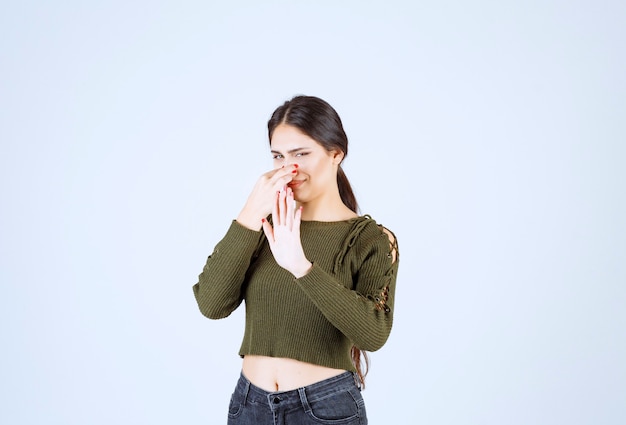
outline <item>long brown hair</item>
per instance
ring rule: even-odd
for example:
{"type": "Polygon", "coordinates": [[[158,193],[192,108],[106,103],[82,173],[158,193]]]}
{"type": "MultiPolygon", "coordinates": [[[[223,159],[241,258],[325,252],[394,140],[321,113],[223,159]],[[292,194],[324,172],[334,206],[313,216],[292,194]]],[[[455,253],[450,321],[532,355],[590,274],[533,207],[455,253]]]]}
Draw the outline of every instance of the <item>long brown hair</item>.
{"type": "MultiPolygon", "coordinates": [[[[285,102],[275,110],[268,122],[268,134],[270,142],[274,131],[279,124],[286,124],[297,128],[329,151],[336,150],[343,152],[345,158],[348,153],[348,139],[339,116],[335,109],[325,101],[317,97],[299,95],[285,102]]],[[[340,165],[337,174],[337,180],[340,196],[343,203],[354,212],[358,214],[358,204],[348,179],[340,165]]],[[[369,366],[369,360],[367,354],[356,347],[352,346],[350,355],[360,381],[363,387],[369,366]]]]}

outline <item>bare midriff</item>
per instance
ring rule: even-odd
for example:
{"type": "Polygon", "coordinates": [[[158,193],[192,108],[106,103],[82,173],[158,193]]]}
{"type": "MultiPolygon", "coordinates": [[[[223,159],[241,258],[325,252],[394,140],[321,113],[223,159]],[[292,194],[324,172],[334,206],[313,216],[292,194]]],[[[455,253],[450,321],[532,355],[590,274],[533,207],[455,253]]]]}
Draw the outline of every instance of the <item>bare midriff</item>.
{"type": "Polygon", "coordinates": [[[246,355],[243,360],[242,373],[254,385],[269,392],[286,391],[300,388],[338,375],[346,371],[307,363],[292,359],[252,355],[246,355]]]}

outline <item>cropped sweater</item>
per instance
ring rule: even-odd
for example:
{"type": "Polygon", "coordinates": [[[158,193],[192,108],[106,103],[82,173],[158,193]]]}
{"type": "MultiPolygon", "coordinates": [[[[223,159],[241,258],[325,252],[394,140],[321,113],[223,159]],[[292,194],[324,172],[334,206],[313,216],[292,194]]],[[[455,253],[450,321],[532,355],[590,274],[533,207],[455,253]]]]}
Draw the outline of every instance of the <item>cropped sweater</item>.
{"type": "Polygon", "coordinates": [[[307,274],[297,279],[276,263],[263,232],[250,230],[233,221],[228,231],[209,257],[193,291],[201,313],[212,319],[225,318],[245,300],[246,315],[244,337],[238,354],[242,357],[249,354],[290,358],[327,367],[354,371],[350,351],[353,345],[362,350],[374,351],[382,347],[388,338],[392,327],[395,286],[398,267],[397,243],[392,233],[387,234],[369,215],[336,222],[303,221],[300,228],[301,238],[305,257],[314,264],[307,274]]]}

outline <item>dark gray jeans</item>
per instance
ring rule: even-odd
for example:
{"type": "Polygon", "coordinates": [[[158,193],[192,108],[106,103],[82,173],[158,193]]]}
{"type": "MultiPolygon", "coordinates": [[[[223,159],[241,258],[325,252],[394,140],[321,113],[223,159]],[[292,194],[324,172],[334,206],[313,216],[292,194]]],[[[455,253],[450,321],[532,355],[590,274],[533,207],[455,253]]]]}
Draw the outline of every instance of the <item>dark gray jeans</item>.
{"type": "Polygon", "coordinates": [[[228,425],[299,425],[316,424],[367,425],[367,420],[365,406],[355,375],[350,371],[296,390],[277,392],[268,392],[250,383],[242,374],[239,379],[229,405],[228,420],[228,425]]]}

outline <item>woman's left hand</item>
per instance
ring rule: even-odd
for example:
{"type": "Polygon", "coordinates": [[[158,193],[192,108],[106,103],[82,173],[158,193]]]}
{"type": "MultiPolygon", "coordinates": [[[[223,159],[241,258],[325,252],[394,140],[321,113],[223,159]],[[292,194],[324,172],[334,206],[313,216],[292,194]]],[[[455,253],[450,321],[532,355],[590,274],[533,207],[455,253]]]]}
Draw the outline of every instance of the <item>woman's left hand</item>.
{"type": "Polygon", "coordinates": [[[271,250],[277,263],[282,267],[290,272],[297,278],[304,276],[309,271],[312,266],[311,262],[307,260],[302,247],[300,236],[300,228],[302,207],[297,208],[292,189],[288,187],[283,187],[281,191],[276,194],[276,198],[273,205],[272,216],[273,226],[265,220],[263,220],[263,230],[267,238],[271,250]]]}

